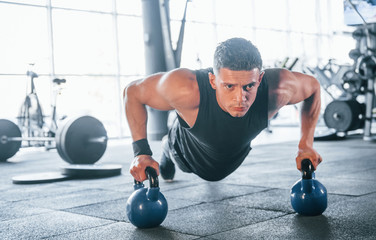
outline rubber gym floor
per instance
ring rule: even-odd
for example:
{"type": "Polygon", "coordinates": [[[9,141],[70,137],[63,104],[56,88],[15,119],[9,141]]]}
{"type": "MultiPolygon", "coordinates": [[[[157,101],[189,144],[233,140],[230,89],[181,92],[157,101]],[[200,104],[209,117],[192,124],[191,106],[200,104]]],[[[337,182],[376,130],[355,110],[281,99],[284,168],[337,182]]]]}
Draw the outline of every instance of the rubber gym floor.
{"type": "MultiPolygon", "coordinates": [[[[178,170],[174,181],[170,183],[160,180],[160,187],[169,204],[169,212],[164,222],[159,227],[151,229],[138,229],[128,222],[125,209],[127,199],[133,191],[133,180],[128,171],[132,155],[130,140],[117,140],[110,143],[105,154],[97,164],[119,164],[123,166],[121,175],[107,178],[84,180],[72,180],[50,183],[24,185],[12,184],[11,177],[18,175],[42,172],[57,171],[65,164],[54,150],[48,151],[23,149],[7,162],[0,163],[1,184],[0,207],[0,239],[170,239],[372,239],[376,239],[376,143],[363,141],[361,136],[351,136],[339,141],[315,142],[314,146],[322,156],[324,160],[316,172],[316,179],[325,185],[328,191],[328,207],[322,215],[314,217],[301,216],[295,213],[290,204],[290,188],[301,176],[295,165],[295,156],[297,149],[297,140],[282,138],[282,141],[273,141],[273,135],[278,134],[278,129],[272,134],[262,134],[260,143],[254,142],[253,149],[242,165],[230,176],[220,182],[207,182],[192,174],[186,174],[178,170]]],[[[160,141],[152,141],[151,145],[157,160],[161,154],[160,141]]]]}

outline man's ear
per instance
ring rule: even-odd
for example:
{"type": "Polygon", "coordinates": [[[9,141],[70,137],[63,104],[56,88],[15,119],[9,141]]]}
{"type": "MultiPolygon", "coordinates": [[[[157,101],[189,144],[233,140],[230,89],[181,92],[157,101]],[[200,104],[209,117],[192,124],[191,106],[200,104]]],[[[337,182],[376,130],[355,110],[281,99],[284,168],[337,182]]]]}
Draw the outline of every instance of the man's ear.
{"type": "Polygon", "coordinates": [[[262,71],[259,76],[258,82],[261,83],[262,80],[265,73],[266,72],[262,71]]]}
{"type": "Polygon", "coordinates": [[[209,76],[209,80],[212,88],[215,89],[216,89],[216,84],[215,83],[216,77],[213,73],[209,72],[208,74],[209,76]]]}

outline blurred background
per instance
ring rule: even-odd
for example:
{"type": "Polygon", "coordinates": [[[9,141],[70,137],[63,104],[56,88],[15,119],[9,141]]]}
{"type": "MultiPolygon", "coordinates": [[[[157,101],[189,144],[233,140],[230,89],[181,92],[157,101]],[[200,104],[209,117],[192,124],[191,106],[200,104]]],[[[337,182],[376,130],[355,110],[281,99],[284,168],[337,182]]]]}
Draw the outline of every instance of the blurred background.
{"type": "MultiPolygon", "coordinates": [[[[16,121],[30,85],[30,79],[26,71],[32,71],[39,75],[34,80],[35,86],[44,115],[49,116],[56,99],[56,115],[58,120],[77,115],[88,114],[102,120],[110,138],[126,138],[130,136],[124,113],[122,98],[123,87],[131,81],[145,76],[144,36],[141,0],[126,1],[122,0],[20,0],[18,1],[0,1],[0,117],[16,121]],[[58,86],[51,81],[56,78],[67,80],[58,86]]],[[[344,23],[344,0],[191,0],[187,5],[185,32],[180,66],[192,69],[211,67],[214,50],[218,43],[232,37],[243,37],[252,41],[260,50],[264,63],[264,68],[291,65],[294,59],[299,60],[293,65],[293,70],[298,71],[325,65],[330,61],[340,65],[353,63],[349,56],[350,49],[355,48],[356,42],[351,34],[356,28],[344,23]]],[[[171,36],[172,47],[176,47],[183,15],[186,4],[185,0],[169,0],[171,36]]],[[[299,118],[293,106],[280,113],[280,122],[284,124],[298,124],[299,118]],[[284,113],[287,117],[283,120],[284,113]]]]}

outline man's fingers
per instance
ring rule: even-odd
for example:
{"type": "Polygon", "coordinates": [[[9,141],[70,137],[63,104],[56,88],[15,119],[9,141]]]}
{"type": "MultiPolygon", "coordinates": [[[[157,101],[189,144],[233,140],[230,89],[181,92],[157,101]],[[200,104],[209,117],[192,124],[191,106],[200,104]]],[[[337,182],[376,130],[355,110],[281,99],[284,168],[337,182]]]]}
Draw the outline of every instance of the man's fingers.
{"type": "Polygon", "coordinates": [[[311,160],[315,170],[316,170],[318,165],[322,162],[322,158],[320,157],[319,157],[314,160],[316,161],[313,161],[311,160]]]}
{"type": "Polygon", "coordinates": [[[130,173],[136,181],[139,181],[139,177],[136,171],[132,168],[130,169],[130,173]]]}
{"type": "Polygon", "coordinates": [[[299,170],[301,170],[301,159],[300,161],[297,157],[296,159],[296,163],[298,171],[299,170]]]}
{"type": "Polygon", "coordinates": [[[322,161],[322,159],[320,155],[319,155],[317,159],[317,163],[315,167],[315,171],[317,167],[322,161]]]}
{"type": "Polygon", "coordinates": [[[142,182],[146,180],[147,178],[145,172],[144,174],[136,172],[133,176],[136,181],[142,182]]]}
{"type": "Polygon", "coordinates": [[[145,171],[143,171],[138,168],[134,166],[130,169],[130,173],[136,181],[142,182],[146,180],[146,176],[145,171]]]}
{"type": "Polygon", "coordinates": [[[156,171],[158,176],[159,176],[159,163],[158,162],[154,162],[152,165],[152,169],[153,167],[156,171]]]}
{"type": "Polygon", "coordinates": [[[147,178],[145,171],[146,167],[151,167],[156,170],[158,176],[159,174],[159,163],[154,160],[149,156],[143,155],[141,157],[141,155],[137,157],[136,157],[132,163],[129,170],[130,174],[133,176],[136,181],[142,182],[148,179],[147,178]]]}
{"type": "Polygon", "coordinates": [[[138,181],[142,182],[146,180],[147,178],[144,170],[142,173],[142,170],[139,174],[139,178],[140,180],[138,181]]]}

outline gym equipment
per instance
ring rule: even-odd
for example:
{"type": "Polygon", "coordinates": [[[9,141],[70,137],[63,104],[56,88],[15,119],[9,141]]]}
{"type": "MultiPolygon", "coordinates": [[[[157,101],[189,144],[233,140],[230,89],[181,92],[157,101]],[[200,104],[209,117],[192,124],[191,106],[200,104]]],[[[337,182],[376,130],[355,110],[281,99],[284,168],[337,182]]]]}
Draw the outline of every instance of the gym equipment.
{"type": "Polygon", "coordinates": [[[322,129],[316,128],[314,134],[314,140],[317,141],[326,141],[337,140],[341,140],[345,139],[345,135],[339,135],[335,129],[331,129],[327,128],[328,129],[322,129]]]}
{"type": "Polygon", "coordinates": [[[334,63],[331,58],[324,67],[307,68],[319,81],[321,86],[330,97],[335,101],[352,101],[359,100],[358,96],[364,96],[364,103],[361,107],[361,116],[357,117],[358,109],[353,108],[352,104],[345,103],[341,104],[334,103],[330,106],[328,105],[328,115],[325,116],[325,122],[330,124],[327,127],[336,129],[340,132],[347,134],[346,131],[355,130],[360,128],[364,128],[363,139],[368,141],[375,140],[371,133],[372,126],[375,116],[373,113],[376,102],[375,100],[376,90],[375,86],[376,74],[376,35],[371,33],[376,33],[376,23],[370,24],[364,23],[363,27],[359,25],[352,35],[356,42],[356,48],[349,51],[349,57],[354,61],[352,65],[342,65],[334,63]],[[339,107],[339,113],[333,106],[339,107]]]}
{"type": "Polygon", "coordinates": [[[44,172],[40,173],[28,174],[16,176],[11,179],[14,184],[27,184],[50,183],[60,181],[76,179],[89,179],[110,177],[120,175],[122,167],[121,165],[110,165],[112,164],[103,165],[97,164],[99,165],[72,165],[61,167],[61,172],[44,172]]]}
{"type": "MultiPolygon", "coordinates": [[[[354,61],[352,70],[357,76],[359,80],[355,87],[361,85],[360,90],[365,97],[365,118],[363,139],[367,141],[373,141],[376,139],[371,130],[375,116],[373,113],[374,107],[376,106],[375,102],[376,90],[375,86],[376,82],[376,23],[367,23],[358,11],[354,11],[360,16],[358,19],[362,19],[362,25],[358,24],[353,32],[352,36],[356,41],[355,49],[352,49],[349,53],[350,58],[354,61]]],[[[356,7],[350,2],[351,7],[355,10],[356,7]]]]}
{"type": "Polygon", "coordinates": [[[92,164],[99,160],[103,155],[106,149],[108,140],[106,131],[102,123],[94,117],[88,116],[82,116],[77,118],[73,118],[60,128],[54,138],[50,137],[26,137],[28,138],[21,137],[21,133],[18,126],[8,120],[0,119],[0,160],[4,161],[15,154],[19,150],[22,141],[56,141],[56,146],[59,154],[62,159],[69,163],[82,164],[92,164]]]}
{"type": "MultiPolygon", "coordinates": [[[[38,76],[35,72],[31,71],[27,71],[26,75],[30,78],[30,85],[26,87],[29,93],[27,93],[24,101],[21,107],[18,118],[18,123],[20,128],[24,131],[26,136],[29,137],[34,136],[38,136],[38,132],[43,128],[44,122],[43,110],[42,110],[36,90],[34,82],[34,78],[38,78],[38,76]]],[[[30,64],[33,65],[35,64],[30,64]]]]}
{"type": "MultiPolygon", "coordinates": [[[[61,94],[62,89],[61,85],[67,81],[64,79],[60,79],[56,78],[52,80],[53,86],[53,95],[51,107],[51,114],[48,118],[45,116],[38,97],[34,82],[34,78],[38,78],[38,74],[32,71],[27,71],[26,75],[30,78],[27,88],[27,93],[24,100],[17,117],[18,121],[18,125],[21,131],[23,137],[55,137],[57,129],[56,104],[57,96],[61,94]]],[[[28,147],[35,146],[46,146],[47,149],[54,148],[50,141],[28,141],[27,144],[28,147]]],[[[61,118],[61,120],[65,118],[65,116],[61,118]]],[[[32,66],[35,64],[29,64],[32,66]]]]}
{"type": "Polygon", "coordinates": [[[349,95],[355,96],[358,94],[364,94],[365,92],[366,87],[365,84],[366,82],[361,80],[361,78],[352,70],[348,70],[350,71],[345,72],[342,78],[342,88],[345,92],[351,94],[349,95]]]}
{"type": "Polygon", "coordinates": [[[12,122],[8,120],[2,119],[0,119],[0,162],[2,162],[16,154],[21,146],[21,142],[9,142],[5,140],[9,137],[13,138],[17,138],[21,137],[21,132],[17,125],[12,122]],[[8,136],[4,138],[3,136],[8,136]]]}
{"type": "Polygon", "coordinates": [[[119,175],[121,174],[122,165],[108,164],[104,165],[100,164],[88,165],[90,164],[72,164],[70,165],[61,167],[61,174],[68,176],[75,179],[99,178],[109,177],[119,175]]]}
{"type": "Polygon", "coordinates": [[[148,177],[150,186],[148,189],[144,188],[144,184],[135,180],[134,183],[134,191],[128,199],[126,206],[126,210],[129,221],[134,225],[139,228],[149,228],[156,227],[162,223],[167,215],[168,209],[168,205],[166,200],[164,196],[160,191],[157,173],[153,168],[147,167],[145,171],[148,177]]]}
{"type": "Polygon", "coordinates": [[[65,125],[58,129],[56,136],[56,144],[59,155],[68,163],[81,164],[92,164],[98,161],[103,155],[107,146],[107,133],[102,123],[94,117],[88,116],[83,116],[81,117],[69,120],[65,125]]]}
{"type": "Polygon", "coordinates": [[[358,80],[355,74],[351,74],[353,66],[349,65],[345,65],[339,64],[333,59],[329,59],[327,63],[323,67],[317,66],[313,68],[309,67],[305,68],[316,77],[324,91],[334,100],[341,99],[341,100],[354,98],[360,94],[359,89],[361,88],[352,89],[358,86],[354,81],[358,80]]]}
{"type": "Polygon", "coordinates": [[[71,179],[72,178],[68,175],[61,174],[60,172],[46,172],[42,173],[38,173],[16,176],[12,178],[12,182],[15,184],[30,184],[45,183],[49,183],[71,179]]]}
{"type": "Polygon", "coordinates": [[[358,129],[363,127],[364,125],[365,105],[360,103],[355,100],[350,100],[344,101],[336,100],[328,104],[325,110],[324,115],[324,120],[326,125],[330,128],[336,129],[339,132],[345,132],[358,129]]]}
{"type": "Polygon", "coordinates": [[[327,207],[327,191],[324,185],[321,184],[318,180],[314,179],[314,171],[312,163],[309,159],[304,159],[301,164],[302,164],[302,179],[298,181],[293,185],[291,189],[290,196],[291,204],[294,210],[299,214],[307,216],[314,216],[319,215],[323,213],[327,207]]]}

